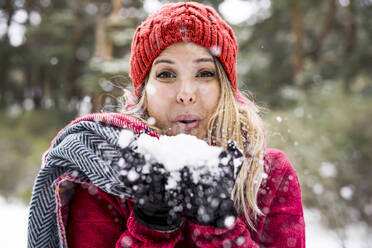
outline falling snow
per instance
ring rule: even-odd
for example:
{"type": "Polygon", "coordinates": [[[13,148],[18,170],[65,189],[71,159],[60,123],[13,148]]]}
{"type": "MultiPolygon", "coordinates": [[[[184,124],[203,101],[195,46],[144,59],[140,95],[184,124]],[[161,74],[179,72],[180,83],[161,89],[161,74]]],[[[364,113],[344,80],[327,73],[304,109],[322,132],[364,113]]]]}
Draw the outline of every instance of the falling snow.
{"type": "Polygon", "coordinates": [[[130,170],[127,176],[129,180],[133,182],[139,178],[141,176],[134,170],[130,170]]]}
{"type": "Polygon", "coordinates": [[[210,49],[211,54],[216,57],[220,56],[221,52],[221,51],[220,47],[216,45],[217,46],[212,46],[210,49]]]}
{"type": "Polygon", "coordinates": [[[234,226],[233,225],[236,219],[234,216],[227,216],[224,221],[224,224],[227,228],[228,227],[234,226]]]}
{"type": "Polygon", "coordinates": [[[150,117],[147,119],[147,123],[150,125],[155,125],[156,123],[156,119],[154,117],[150,117]]]}
{"type": "Polygon", "coordinates": [[[124,148],[128,146],[129,144],[133,139],[134,135],[132,131],[126,130],[124,130],[120,132],[118,141],[118,145],[122,148],[124,148]]]}
{"type": "Polygon", "coordinates": [[[149,95],[155,95],[157,90],[155,86],[153,84],[149,83],[148,83],[146,87],[146,93],[149,95]]]}
{"type": "Polygon", "coordinates": [[[319,183],[315,183],[313,186],[313,192],[318,195],[322,194],[323,192],[323,186],[319,183]]]}
{"type": "Polygon", "coordinates": [[[335,166],[331,163],[327,162],[322,162],[320,168],[319,167],[319,172],[320,176],[325,177],[323,178],[335,177],[337,174],[337,170],[335,166]]]}
{"type": "Polygon", "coordinates": [[[340,194],[343,199],[347,200],[351,200],[353,195],[353,190],[351,186],[343,186],[340,190],[340,194]]]}

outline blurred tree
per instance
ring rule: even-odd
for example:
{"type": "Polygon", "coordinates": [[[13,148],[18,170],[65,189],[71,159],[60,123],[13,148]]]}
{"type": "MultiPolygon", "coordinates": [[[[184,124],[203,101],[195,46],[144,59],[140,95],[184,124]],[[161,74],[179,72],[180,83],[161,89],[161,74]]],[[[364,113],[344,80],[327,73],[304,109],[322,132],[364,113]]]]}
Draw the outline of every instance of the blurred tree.
{"type": "MultiPolygon", "coordinates": [[[[17,10],[10,25],[20,25],[15,16],[24,15],[26,20],[21,27],[25,29],[23,41],[18,44],[13,44],[7,35],[2,36],[2,48],[13,48],[1,50],[10,58],[1,62],[6,68],[2,73],[1,84],[5,87],[2,98],[4,104],[7,105],[22,102],[27,98],[34,108],[49,107],[54,106],[64,108],[69,101],[82,95],[75,82],[77,77],[83,70],[88,51],[92,45],[91,39],[92,14],[87,13],[84,8],[88,1],[60,1],[56,2],[44,1],[6,1],[17,10]]],[[[10,17],[11,8],[2,8],[1,11],[10,17]]],[[[14,36],[23,34],[17,32],[14,36]]]]}
{"type": "Polygon", "coordinates": [[[286,98],[297,99],[296,108],[277,109],[265,118],[269,145],[280,148],[287,153],[298,172],[302,188],[303,201],[306,207],[318,209],[323,215],[323,221],[333,230],[337,230],[341,240],[345,239],[344,228],[354,224],[362,224],[371,230],[372,224],[372,183],[370,179],[372,174],[370,147],[372,143],[372,134],[370,126],[372,125],[372,98],[367,98],[362,94],[351,94],[346,92],[342,84],[338,82],[329,83],[314,87],[310,90],[287,88],[291,93],[282,96],[286,98]]]}
{"type": "MultiPolygon", "coordinates": [[[[240,51],[238,58],[238,70],[240,81],[240,87],[253,93],[258,101],[267,103],[273,112],[267,114],[268,138],[269,145],[280,148],[286,152],[297,169],[303,188],[303,198],[306,208],[317,208],[323,215],[324,222],[339,234],[341,240],[345,240],[345,228],[351,224],[361,223],[371,229],[372,225],[372,196],[371,171],[372,157],[365,151],[370,149],[372,138],[370,133],[371,115],[372,72],[369,68],[372,63],[372,49],[366,44],[372,40],[371,19],[365,17],[372,12],[372,2],[359,0],[335,0],[319,1],[302,2],[294,1],[270,1],[270,13],[264,16],[262,10],[250,15],[247,20],[233,26],[239,41],[240,51]]],[[[247,0],[259,4],[266,1],[247,0]]]]}
{"type": "MultiPolygon", "coordinates": [[[[93,111],[98,111],[103,105],[106,98],[103,93],[116,86],[115,77],[122,74],[125,78],[123,85],[128,85],[128,75],[131,38],[135,28],[147,15],[143,8],[144,2],[128,0],[97,1],[93,0],[74,1],[68,0],[55,2],[34,0],[26,1],[1,1],[0,8],[0,21],[4,27],[0,42],[1,67],[0,102],[5,106],[31,99],[35,108],[49,107],[53,104],[57,107],[75,109],[77,104],[88,94],[93,100],[93,111]],[[15,26],[26,29],[23,42],[13,45],[11,38],[15,26]],[[22,15],[27,17],[20,21],[22,15]]],[[[371,88],[368,79],[371,75],[369,68],[372,53],[369,43],[372,37],[371,21],[368,15],[371,11],[372,5],[369,1],[357,0],[353,1],[319,0],[308,2],[257,0],[247,0],[246,2],[269,6],[268,11],[260,11],[247,15],[247,20],[237,25],[233,25],[240,43],[240,50],[238,66],[242,89],[248,89],[257,94],[257,98],[277,107],[289,106],[281,97],[281,88],[290,85],[305,88],[331,80],[340,80],[348,91],[359,90],[370,92],[371,88]]],[[[218,9],[224,1],[201,1],[218,9]]],[[[115,96],[121,93],[118,89],[111,93],[115,96]]]]}
{"type": "Polygon", "coordinates": [[[262,21],[252,22],[252,17],[246,21],[234,27],[240,42],[240,52],[239,59],[243,62],[245,67],[240,72],[242,87],[257,94],[257,98],[267,100],[270,106],[276,107],[291,106],[281,98],[281,89],[285,86],[293,85],[305,89],[318,84],[323,84],[330,80],[337,80],[344,85],[349,92],[356,88],[370,94],[371,90],[371,84],[368,80],[372,72],[368,69],[372,59],[372,52],[366,41],[372,41],[371,20],[367,16],[372,10],[372,3],[368,1],[357,0],[353,1],[343,1],[329,0],[325,1],[297,2],[293,1],[271,1],[271,14],[262,21]]]}
{"type": "Polygon", "coordinates": [[[92,111],[100,111],[107,104],[115,105],[115,99],[123,94],[122,89],[130,84],[128,79],[130,50],[131,40],[136,26],[145,18],[146,14],[142,7],[142,3],[138,1],[131,1],[111,0],[111,3],[105,2],[97,2],[96,7],[99,13],[96,15],[95,32],[95,48],[94,55],[90,60],[85,72],[77,81],[84,93],[90,95],[93,100],[92,111]]]}

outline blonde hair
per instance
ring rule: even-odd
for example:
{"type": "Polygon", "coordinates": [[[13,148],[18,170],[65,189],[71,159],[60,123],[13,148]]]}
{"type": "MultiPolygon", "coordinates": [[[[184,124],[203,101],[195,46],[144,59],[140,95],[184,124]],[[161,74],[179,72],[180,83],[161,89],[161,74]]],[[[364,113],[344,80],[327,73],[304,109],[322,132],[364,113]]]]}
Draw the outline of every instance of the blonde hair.
{"type": "MultiPolygon", "coordinates": [[[[209,144],[216,144],[226,148],[229,141],[231,140],[235,141],[244,154],[246,159],[238,175],[232,192],[231,197],[238,212],[243,213],[249,226],[256,231],[254,223],[258,215],[263,215],[257,204],[257,194],[262,180],[264,148],[264,133],[261,120],[258,114],[260,109],[251,101],[246,97],[242,96],[245,102],[244,104],[239,103],[235,98],[233,90],[222,65],[217,58],[214,58],[218,78],[220,82],[221,90],[220,98],[215,112],[210,119],[208,125],[208,140],[209,144]]],[[[145,87],[147,80],[146,78],[138,102],[122,112],[134,115],[146,122],[149,117],[147,111],[147,99],[145,87]]],[[[148,125],[158,131],[161,131],[156,127],[148,125]]]]}

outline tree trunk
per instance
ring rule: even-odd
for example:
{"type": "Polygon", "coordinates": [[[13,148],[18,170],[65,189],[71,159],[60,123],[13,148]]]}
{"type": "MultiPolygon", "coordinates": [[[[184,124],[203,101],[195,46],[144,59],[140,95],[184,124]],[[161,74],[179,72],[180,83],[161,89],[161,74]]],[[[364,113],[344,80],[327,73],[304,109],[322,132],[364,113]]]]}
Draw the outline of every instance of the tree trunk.
{"type": "Polygon", "coordinates": [[[318,61],[319,59],[319,54],[324,40],[329,33],[333,25],[335,19],[336,13],[336,6],[337,8],[336,0],[329,0],[329,7],[328,12],[325,19],[324,20],[319,34],[317,37],[316,43],[314,48],[312,54],[315,60],[318,61]]]}
{"type": "Polygon", "coordinates": [[[345,33],[346,37],[345,52],[346,54],[350,54],[352,53],[354,49],[355,41],[356,27],[354,17],[354,9],[353,4],[351,1],[348,7],[349,13],[349,15],[345,22],[345,33]]]}
{"type": "Polygon", "coordinates": [[[43,87],[43,107],[46,108],[52,107],[55,103],[50,103],[51,102],[48,102],[53,100],[51,86],[51,80],[49,74],[46,74],[45,77],[43,87]],[[53,104],[51,105],[49,104],[53,104]]]}
{"type": "Polygon", "coordinates": [[[8,16],[7,18],[6,29],[5,33],[7,34],[6,36],[8,40],[10,40],[10,36],[8,35],[10,35],[8,31],[12,21],[12,18],[15,12],[15,9],[13,5],[12,1],[6,1],[5,8],[7,11],[8,16]]]}
{"type": "Polygon", "coordinates": [[[111,1],[112,3],[112,10],[109,16],[109,18],[120,18],[119,13],[119,12],[122,7],[122,1],[120,0],[113,0],[111,1]]]}
{"type": "Polygon", "coordinates": [[[112,43],[111,45],[107,38],[106,23],[106,19],[104,13],[104,6],[105,5],[101,4],[98,7],[98,12],[96,25],[95,42],[95,55],[100,58],[104,60],[111,60],[112,56],[112,43]]]}
{"type": "Polygon", "coordinates": [[[114,21],[120,18],[119,12],[122,7],[122,0],[112,0],[111,2],[112,6],[112,10],[108,17],[105,16],[104,11],[104,4],[100,4],[98,7],[98,11],[96,27],[95,46],[95,55],[104,60],[108,60],[112,59],[113,46],[112,42],[108,38],[109,30],[107,26],[107,21],[114,21]]]}
{"type": "MultiPolygon", "coordinates": [[[[40,79],[39,77],[39,73],[40,67],[39,69],[34,65],[32,65],[28,67],[27,79],[27,86],[25,87],[26,91],[24,97],[31,97],[35,104],[35,93],[37,85],[37,83],[40,79]]],[[[29,49],[31,49],[30,47],[29,49]]]]}
{"type": "Polygon", "coordinates": [[[11,89],[8,88],[9,83],[8,82],[8,68],[9,62],[8,64],[9,58],[9,54],[8,50],[7,50],[3,49],[5,50],[0,54],[1,55],[1,59],[2,61],[0,65],[0,107],[5,107],[7,104],[8,103],[6,97],[11,89]]]}
{"type": "Polygon", "coordinates": [[[10,64],[8,63],[10,56],[10,51],[9,53],[10,46],[9,27],[11,23],[12,18],[15,12],[15,10],[11,1],[6,1],[6,2],[3,7],[7,15],[6,27],[4,36],[4,40],[2,42],[4,45],[9,46],[7,49],[3,49],[3,53],[1,54],[1,58],[2,62],[0,68],[0,78],[1,76],[0,83],[0,107],[5,107],[7,103],[7,99],[8,91],[12,92],[11,85],[8,79],[8,72],[10,68],[10,64]]]}
{"type": "MultiPolygon", "coordinates": [[[[66,80],[65,85],[65,98],[68,102],[75,97],[79,97],[79,89],[76,84],[76,80],[79,74],[79,69],[80,63],[76,55],[77,50],[82,39],[85,26],[84,22],[78,21],[74,28],[71,32],[71,38],[69,42],[70,51],[68,67],[66,80]]],[[[76,20],[83,20],[83,16],[82,12],[84,11],[84,7],[82,2],[81,2],[74,11],[74,15],[76,20]]]]}
{"type": "Polygon", "coordinates": [[[303,67],[304,60],[303,41],[303,13],[301,8],[297,6],[296,6],[292,8],[292,27],[295,46],[294,57],[293,55],[294,65],[294,76],[295,76],[302,71],[303,67]]]}
{"type": "MultiPolygon", "coordinates": [[[[109,15],[105,17],[103,8],[103,4],[99,6],[99,12],[97,16],[96,32],[95,55],[99,57],[100,59],[105,60],[111,60],[113,56],[113,44],[111,40],[107,38],[111,30],[107,23],[114,23],[120,19],[119,11],[122,7],[122,0],[112,0],[111,2],[112,6],[112,10],[109,15]]],[[[101,95],[94,95],[93,98],[93,111],[100,111],[103,106],[103,102],[105,98],[101,95]]]]}

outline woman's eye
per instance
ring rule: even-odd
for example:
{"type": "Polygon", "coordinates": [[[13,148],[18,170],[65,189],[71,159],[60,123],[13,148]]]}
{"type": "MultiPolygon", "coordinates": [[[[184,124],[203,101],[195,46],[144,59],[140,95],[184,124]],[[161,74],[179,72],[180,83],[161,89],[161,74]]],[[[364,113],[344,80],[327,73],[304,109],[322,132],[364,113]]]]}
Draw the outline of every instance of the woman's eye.
{"type": "Polygon", "coordinates": [[[157,78],[172,78],[176,77],[170,72],[166,71],[165,72],[161,72],[156,75],[157,78]]]}
{"type": "Polygon", "coordinates": [[[210,71],[204,71],[200,72],[197,76],[198,77],[214,77],[215,75],[215,73],[210,71]]]}

